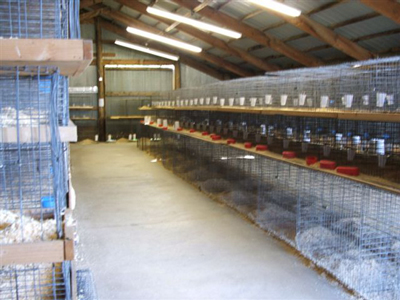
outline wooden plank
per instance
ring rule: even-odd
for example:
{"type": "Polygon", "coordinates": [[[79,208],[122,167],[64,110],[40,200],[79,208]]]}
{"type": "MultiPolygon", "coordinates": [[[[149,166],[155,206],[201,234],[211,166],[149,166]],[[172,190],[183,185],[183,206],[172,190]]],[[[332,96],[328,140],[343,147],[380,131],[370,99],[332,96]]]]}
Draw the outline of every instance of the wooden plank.
{"type": "Polygon", "coordinates": [[[78,76],[83,72],[93,59],[92,44],[92,40],[74,40],[52,39],[0,39],[0,64],[4,66],[54,66],[59,68],[62,75],[69,76],[78,76]]]}
{"type": "Polygon", "coordinates": [[[0,246],[0,266],[16,264],[41,263],[47,263],[60,262],[64,261],[64,240],[55,240],[57,241],[40,242],[32,243],[10,244],[0,246]]]}
{"type": "Polygon", "coordinates": [[[103,59],[103,64],[110,64],[131,65],[170,65],[174,64],[174,62],[170,60],[160,60],[140,59],[103,59]]]}
{"type": "MultiPolygon", "coordinates": [[[[282,157],[282,155],[268,151],[262,152],[257,151],[253,148],[249,149],[245,148],[243,143],[237,143],[235,144],[231,144],[227,146],[243,150],[250,153],[255,154],[286,163],[295,165],[299,167],[308,169],[319,172],[326,173],[349,180],[383,190],[400,195],[400,184],[385,180],[378,177],[375,177],[362,174],[357,177],[344,175],[332,170],[323,169],[319,168],[319,164],[308,166],[304,159],[296,158],[288,160],[282,157]]],[[[169,127],[168,131],[176,134],[183,135],[205,141],[205,142],[217,144],[226,144],[226,140],[212,141],[208,136],[206,137],[202,136],[200,132],[190,133],[187,131],[178,131],[173,130],[173,127],[169,127]]],[[[161,130],[163,129],[155,125],[146,125],[161,130]]]]}
{"type": "Polygon", "coordinates": [[[106,114],[106,109],[105,86],[105,74],[103,60],[103,56],[99,54],[103,54],[102,39],[102,30],[99,18],[97,18],[95,23],[96,43],[96,49],[97,57],[96,61],[97,69],[98,98],[98,123],[99,141],[106,141],[106,122],[105,118],[106,114]]]}
{"type": "Polygon", "coordinates": [[[69,110],[97,110],[97,107],[91,106],[71,106],[70,105],[69,110]]]}
{"type": "Polygon", "coordinates": [[[127,120],[131,119],[135,120],[135,119],[139,120],[140,119],[144,119],[144,116],[132,115],[134,116],[110,116],[109,119],[112,120],[127,120]]]}
{"type": "Polygon", "coordinates": [[[368,6],[383,15],[397,23],[400,24],[400,3],[395,0],[360,0],[361,2],[362,3],[368,6]]]}
{"type": "Polygon", "coordinates": [[[180,62],[177,62],[173,65],[175,65],[174,76],[174,90],[180,89],[181,87],[181,73],[180,62]]]}
{"type": "Polygon", "coordinates": [[[71,120],[74,121],[93,121],[97,120],[96,118],[86,117],[72,117],[71,120]]]}

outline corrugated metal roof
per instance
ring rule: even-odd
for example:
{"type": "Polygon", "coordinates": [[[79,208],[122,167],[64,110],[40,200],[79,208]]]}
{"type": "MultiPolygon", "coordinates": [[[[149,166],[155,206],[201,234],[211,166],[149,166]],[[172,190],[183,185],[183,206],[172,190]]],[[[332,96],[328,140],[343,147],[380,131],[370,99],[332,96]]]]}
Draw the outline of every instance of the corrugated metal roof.
{"type": "Polygon", "coordinates": [[[282,21],[283,20],[273,15],[268,14],[265,12],[263,12],[255,16],[244,21],[247,24],[262,31],[266,28],[276,24],[282,21]]]}
{"type": "Polygon", "coordinates": [[[292,46],[295,47],[295,48],[303,51],[311,48],[319,46],[326,45],[326,43],[318,39],[311,36],[307,36],[307,37],[291,41],[287,42],[287,44],[292,46]]]}
{"type": "Polygon", "coordinates": [[[251,52],[251,54],[258,57],[263,58],[270,56],[276,55],[280,55],[280,53],[275,51],[274,50],[270,48],[265,47],[258,50],[254,51],[251,52]]]}
{"type": "Polygon", "coordinates": [[[343,58],[347,57],[347,55],[340,51],[334,48],[329,48],[325,49],[315,51],[311,52],[308,53],[322,59],[328,59],[339,58],[343,58]]]}
{"type": "Polygon", "coordinates": [[[385,51],[390,49],[391,48],[400,47],[399,43],[400,39],[400,33],[396,33],[398,34],[394,34],[386,36],[379,37],[359,42],[359,45],[373,52],[385,51]]]}
{"type": "Polygon", "coordinates": [[[225,58],[226,60],[236,64],[239,64],[244,62],[243,60],[237,57],[233,56],[230,56],[225,58]]]}
{"type": "Polygon", "coordinates": [[[286,24],[284,25],[283,25],[273,29],[266,31],[270,34],[271,34],[279,39],[284,39],[300,34],[304,33],[303,31],[294,26],[290,24],[286,24]]]}
{"type": "Polygon", "coordinates": [[[206,52],[213,54],[217,56],[223,56],[227,54],[228,53],[224,51],[219,49],[220,48],[213,48],[209,50],[206,52]]]}
{"type": "Polygon", "coordinates": [[[259,44],[253,40],[247,38],[243,38],[239,40],[235,40],[230,43],[230,45],[246,50],[247,49],[250,47],[257,45],[259,44]]]}
{"type": "Polygon", "coordinates": [[[255,10],[255,7],[249,3],[245,1],[231,1],[229,4],[224,6],[220,11],[233,17],[236,19],[240,19],[247,15],[255,10]]]}

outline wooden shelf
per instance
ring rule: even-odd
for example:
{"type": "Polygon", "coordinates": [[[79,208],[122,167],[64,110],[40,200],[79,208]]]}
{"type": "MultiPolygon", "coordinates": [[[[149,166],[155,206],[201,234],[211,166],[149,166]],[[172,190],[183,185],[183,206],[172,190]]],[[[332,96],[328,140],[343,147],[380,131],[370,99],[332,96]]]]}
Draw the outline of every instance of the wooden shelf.
{"type": "Polygon", "coordinates": [[[114,120],[137,120],[144,119],[144,116],[133,115],[131,116],[111,116],[107,119],[114,120]]]}
{"type": "Polygon", "coordinates": [[[142,106],[144,107],[140,107],[139,110],[142,111],[150,111],[155,110],[153,108],[146,106],[142,106]]]}
{"type": "Polygon", "coordinates": [[[93,121],[97,120],[96,118],[84,117],[75,117],[71,118],[71,120],[76,121],[93,121]]]}
{"type": "Polygon", "coordinates": [[[54,66],[59,68],[61,75],[68,76],[78,76],[83,72],[93,59],[92,40],[51,39],[0,39],[0,62],[2,66],[54,66]]]}
{"type": "Polygon", "coordinates": [[[72,110],[82,110],[86,111],[91,110],[97,110],[97,107],[91,106],[70,106],[69,109],[72,110]]]}
{"type": "Polygon", "coordinates": [[[226,107],[216,106],[192,106],[190,107],[154,107],[150,110],[167,110],[184,111],[188,110],[203,111],[215,111],[219,112],[242,113],[254,114],[273,115],[299,116],[302,117],[329,118],[335,119],[350,120],[370,121],[393,122],[400,122],[400,113],[382,112],[359,112],[323,109],[283,108],[251,107],[225,106],[226,107]]]}
{"type": "MultiPolygon", "coordinates": [[[[319,166],[319,163],[309,166],[306,163],[304,159],[297,158],[291,159],[286,159],[282,157],[282,155],[268,151],[259,152],[261,151],[255,151],[255,147],[249,149],[244,147],[244,143],[239,143],[227,145],[226,140],[213,141],[209,136],[202,136],[200,132],[190,133],[186,130],[187,131],[175,131],[173,127],[169,127],[167,131],[175,134],[179,134],[187,136],[201,140],[210,143],[221,144],[255,154],[279,161],[316,171],[326,173],[364,184],[380,189],[388,191],[392,193],[400,194],[400,184],[395,183],[381,178],[362,174],[356,177],[352,176],[348,176],[343,174],[338,173],[334,170],[321,169],[319,166]]],[[[160,130],[162,129],[155,125],[146,125],[160,130]]]]}

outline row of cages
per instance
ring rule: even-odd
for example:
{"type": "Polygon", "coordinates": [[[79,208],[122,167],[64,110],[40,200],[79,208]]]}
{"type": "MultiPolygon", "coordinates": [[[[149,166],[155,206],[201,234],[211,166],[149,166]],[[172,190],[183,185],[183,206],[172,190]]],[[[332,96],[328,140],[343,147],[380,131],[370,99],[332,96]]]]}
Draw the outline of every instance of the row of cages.
{"type": "Polygon", "coordinates": [[[284,151],[295,151],[297,158],[305,158],[309,156],[316,156],[318,160],[323,159],[335,161],[337,165],[346,166],[357,166],[362,174],[378,177],[394,183],[400,183],[400,123],[363,121],[276,115],[258,115],[242,113],[232,113],[201,111],[171,111],[158,111],[153,117],[154,120],[167,120],[168,125],[173,126],[177,120],[182,129],[194,129],[198,131],[205,131],[219,135],[224,139],[233,138],[238,142],[249,142],[259,145],[267,145],[269,151],[280,154],[284,151]]]}
{"type": "Polygon", "coordinates": [[[222,144],[217,144],[172,132],[146,126],[146,136],[140,139],[138,147],[160,160],[165,168],[197,187],[203,192],[238,211],[263,229],[268,231],[288,243],[303,255],[335,277],[347,287],[366,299],[400,299],[400,222],[398,217],[400,213],[400,196],[340,177],[254,154],[222,144]]]}
{"type": "Polygon", "coordinates": [[[152,104],[157,107],[170,106],[180,107],[185,106],[240,106],[272,108],[294,108],[361,111],[379,111],[400,112],[400,57],[393,57],[324,67],[299,69],[267,73],[263,76],[219,82],[199,87],[181,89],[162,93],[152,104]]]}
{"type": "MultiPolygon", "coordinates": [[[[67,195],[69,188],[69,145],[61,140],[59,127],[68,125],[69,113],[68,78],[60,75],[58,69],[50,66],[2,67],[0,71],[0,246],[5,250],[9,246],[25,246],[20,249],[26,249],[27,243],[50,242],[65,239],[65,212],[67,208],[67,195]]],[[[80,0],[0,0],[0,38],[45,39],[80,39],[79,11],[80,7],[80,0]]],[[[63,261],[50,263],[0,264],[0,299],[72,299],[72,261],[63,261]]]]}

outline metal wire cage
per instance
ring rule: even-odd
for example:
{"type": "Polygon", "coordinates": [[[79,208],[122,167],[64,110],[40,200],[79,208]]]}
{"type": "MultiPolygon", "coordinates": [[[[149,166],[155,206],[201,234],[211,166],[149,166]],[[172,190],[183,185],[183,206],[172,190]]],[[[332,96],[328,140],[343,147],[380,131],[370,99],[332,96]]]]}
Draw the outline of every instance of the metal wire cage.
{"type": "Polygon", "coordinates": [[[51,263],[20,265],[12,265],[0,268],[0,299],[4,300],[25,299],[39,300],[46,299],[52,300],[71,299],[70,282],[70,262],[67,261],[62,263],[51,263]]]}
{"type": "Polygon", "coordinates": [[[34,225],[39,231],[34,231],[35,237],[32,239],[46,239],[45,229],[51,231],[54,235],[62,236],[61,215],[66,206],[67,180],[65,149],[60,141],[58,126],[58,118],[56,106],[59,90],[57,73],[43,75],[40,67],[33,75],[17,68],[13,69],[14,73],[5,74],[0,77],[0,198],[0,208],[10,212],[15,212],[18,217],[15,235],[10,242],[23,242],[27,240],[31,240],[29,228],[34,225]],[[54,224],[47,222],[48,216],[53,219],[54,224]],[[34,220],[27,216],[35,215],[34,220]],[[29,224],[24,226],[25,221],[29,224]],[[43,228],[49,226],[53,228],[43,228]]]}
{"type": "Polygon", "coordinates": [[[60,38],[64,39],[69,38],[80,38],[79,13],[79,0],[0,0],[0,36],[4,38],[60,38]]]}

